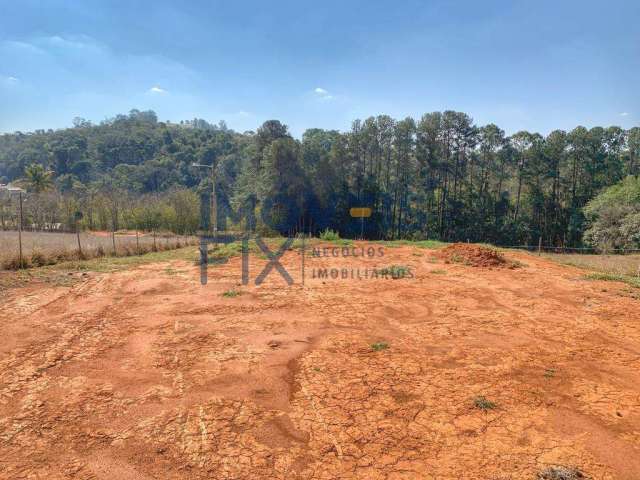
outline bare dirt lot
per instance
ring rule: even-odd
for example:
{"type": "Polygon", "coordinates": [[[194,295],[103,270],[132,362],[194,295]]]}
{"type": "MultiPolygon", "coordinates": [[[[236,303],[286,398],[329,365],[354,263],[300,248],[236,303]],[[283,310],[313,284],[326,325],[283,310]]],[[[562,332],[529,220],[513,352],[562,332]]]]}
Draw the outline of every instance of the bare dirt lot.
{"type": "Polygon", "coordinates": [[[250,286],[240,286],[240,257],[209,268],[208,285],[200,286],[198,266],[186,261],[150,264],[115,273],[92,273],[71,288],[36,285],[3,291],[0,331],[0,479],[532,479],[552,464],[576,468],[592,479],[640,479],[640,300],[623,283],[583,280],[584,271],[523,253],[506,254],[518,268],[489,268],[444,261],[429,250],[401,246],[372,257],[306,257],[304,287],[301,283],[301,252],[287,251],[282,262],[297,283],[289,287],[274,270],[260,287],[252,283],[266,261],[252,256],[250,286]],[[358,279],[350,272],[394,266],[408,266],[410,274],[401,278],[358,279]],[[348,268],[347,278],[317,278],[321,268],[348,268]]]}

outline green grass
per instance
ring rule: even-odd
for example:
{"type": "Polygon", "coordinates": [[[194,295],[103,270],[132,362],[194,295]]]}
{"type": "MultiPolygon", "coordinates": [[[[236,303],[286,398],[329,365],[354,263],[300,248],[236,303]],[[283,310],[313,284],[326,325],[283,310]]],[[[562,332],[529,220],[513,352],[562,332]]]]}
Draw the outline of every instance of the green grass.
{"type": "Polygon", "coordinates": [[[470,262],[462,256],[456,253],[449,258],[450,263],[463,264],[467,265],[471,263],[470,262]]]}
{"type": "MultiPolygon", "coordinates": [[[[72,260],[40,267],[14,271],[0,271],[0,290],[23,286],[33,281],[69,287],[81,279],[74,273],[89,272],[106,273],[128,269],[147,264],[177,260],[182,260],[199,265],[199,246],[189,246],[176,249],[148,253],[144,254],[119,257],[106,256],[83,260],[72,260]]],[[[242,252],[242,243],[239,241],[226,244],[210,245],[208,257],[210,265],[224,263],[233,257],[240,256],[242,252]]],[[[446,243],[430,240],[415,241],[403,240],[374,242],[386,246],[411,246],[428,249],[439,248],[446,243]]],[[[305,247],[309,247],[323,241],[330,241],[338,245],[346,246],[354,244],[352,240],[340,238],[336,232],[332,232],[327,235],[323,233],[320,239],[314,238],[305,239],[305,247]],[[322,240],[323,234],[325,238],[333,238],[333,240],[322,240]]],[[[404,266],[393,265],[381,270],[396,278],[400,278],[408,272],[408,267],[404,266]]],[[[272,252],[276,252],[278,248],[286,239],[282,237],[263,239],[272,252]]],[[[254,241],[249,240],[249,252],[262,258],[266,259],[254,241]]],[[[291,248],[299,250],[302,246],[302,239],[298,238],[294,242],[291,248]]],[[[168,267],[165,273],[172,275],[179,273],[168,267]]]]}
{"type": "Polygon", "coordinates": [[[447,243],[435,240],[422,240],[420,241],[416,241],[411,243],[410,245],[420,248],[427,249],[438,249],[443,247],[447,245],[447,243]]]}
{"type": "Polygon", "coordinates": [[[597,272],[593,272],[583,276],[584,279],[589,280],[614,281],[622,282],[627,284],[636,288],[640,288],[640,278],[627,275],[613,273],[597,272]]]}
{"type": "MultiPolygon", "coordinates": [[[[225,244],[209,245],[208,248],[208,260],[212,263],[222,263],[232,257],[239,256],[242,252],[242,242],[234,242],[225,244]]],[[[255,251],[257,249],[255,242],[252,246],[250,243],[250,252],[253,246],[255,251]]]]}
{"type": "Polygon", "coordinates": [[[84,260],[77,260],[59,263],[54,265],[15,271],[0,271],[0,290],[24,286],[31,282],[41,282],[58,286],[70,286],[81,279],[73,274],[80,272],[93,272],[106,273],[123,270],[145,264],[178,260],[192,261],[198,258],[198,252],[197,247],[190,246],[177,249],[149,253],[137,256],[119,257],[103,257],[84,260]]]}
{"type": "Polygon", "coordinates": [[[393,265],[377,270],[377,274],[384,276],[390,276],[394,279],[399,279],[409,275],[410,271],[408,266],[400,265],[393,265]]]}
{"type": "Polygon", "coordinates": [[[320,233],[319,238],[320,241],[329,242],[342,246],[350,246],[353,244],[353,240],[349,239],[344,239],[340,238],[339,233],[329,229],[327,229],[320,233]]]}
{"type": "Polygon", "coordinates": [[[634,254],[630,255],[582,254],[575,254],[543,253],[542,256],[555,261],[561,264],[568,265],[591,271],[609,274],[616,274],[631,277],[640,277],[640,255],[634,254]]]}
{"type": "MultiPolygon", "coordinates": [[[[305,249],[318,243],[320,241],[316,238],[308,238],[308,237],[304,239],[304,243],[305,249]]],[[[303,239],[301,238],[296,238],[293,243],[292,247],[294,250],[299,249],[301,249],[303,245],[303,239]]]]}
{"type": "Polygon", "coordinates": [[[474,407],[484,411],[492,410],[496,408],[497,404],[489,400],[484,396],[478,396],[473,400],[474,407]]]}
{"type": "Polygon", "coordinates": [[[228,290],[222,293],[222,296],[226,298],[233,298],[238,296],[242,294],[242,292],[234,289],[230,289],[232,290],[228,290]]]}
{"type": "MultiPolygon", "coordinates": [[[[138,255],[116,257],[106,256],[83,260],[73,260],[61,262],[56,264],[20,270],[0,270],[0,291],[10,288],[25,286],[31,282],[41,282],[61,286],[70,286],[80,280],[74,273],[82,272],[91,272],[106,273],[123,270],[147,264],[177,260],[183,260],[199,266],[200,261],[199,246],[190,246],[177,249],[166,250],[138,255]]],[[[241,255],[243,244],[239,241],[226,244],[209,245],[208,254],[210,266],[226,262],[229,258],[241,255]]],[[[281,237],[263,239],[273,253],[286,239],[281,237]]],[[[250,253],[261,255],[265,260],[266,258],[252,239],[248,244],[250,253]]],[[[164,273],[171,275],[181,273],[168,266],[164,273]]],[[[305,239],[305,245],[311,245],[319,241],[316,239],[305,239]]],[[[302,244],[301,239],[297,239],[293,244],[293,248],[300,248],[302,244]]]]}
{"type": "Polygon", "coordinates": [[[349,246],[353,245],[353,240],[349,239],[339,239],[332,242],[333,243],[337,245],[344,246],[349,246]]]}
{"type": "MultiPolygon", "coordinates": [[[[233,257],[242,255],[242,241],[237,241],[229,243],[217,245],[215,248],[210,245],[208,250],[210,263],[222,263],[233,257]]],[[[264,238],[262,239],[272,253],[276,253],[280,247],[287,239],[284,237],[275,237],[271,238],[264,238]]],[[[254,240],[249,240],[248,245],[249,253],[254,255],[264,260],[269,259],[262,251],[254,240]]],[[[305,249],[317,244],[321,241],[316,238],[305,238],[304,243],[305,249]]],[[[290,250],[298,250],[302,248],[303,242],[301,238],[296,238],[291,245],[290,250]]],[[[339,239],[333,243],[348,245],[351,244],[351,240],[343,239],[339,239]]]]}
{"type": "Polygon", "coordinates": [[[433,269],[435,270],[431,270],[429,273],[440,275],[442,275],[448,273],[444,270],[440,269],[433,269]]]}
{"type": "Polygon", "coordinates": [[[380,240],[374,242],[382,245],[389,248],[398,248],[404,246],[412,246],[417,248],[426,249],[436,249],[441,248],[448,244],[435,240],[421,240],[417,241],[405,240],[380,240]]]}
{"type": "Polygon", "coordinates": [[[320,233],[319,238],[324,241],[336,241],[340,239],[339,233],[335,231],[331,230],[327,228],[328,229],[326,229],[320,233]]]}
{"type": "Polygon", "coordinates": [[[191,260],[197,257],[197,248],[191,246],[178,249],[149,253],[137,256],[121,257],[104,257],[85,260],[76,260],[38,268],[39,273],[45,274],[48,272],[65,272],[82,271],[109,272],[126,269],[135,266],[152,263],[176,260],[191,260]]]}
{"type": "Polygon", "coordinates": [[[388,349],[389,347],[388,343],[384,342],[377,342],[372,344],[371,345],[371,349],[375,351],[382,351],[388,349]]]}
{"type": "Polygon", "coordinates": [[[178,275],[184,272],[175,269],[170,266],[167,266],[164,271],[166,275],[174,276],[178,275]]]}

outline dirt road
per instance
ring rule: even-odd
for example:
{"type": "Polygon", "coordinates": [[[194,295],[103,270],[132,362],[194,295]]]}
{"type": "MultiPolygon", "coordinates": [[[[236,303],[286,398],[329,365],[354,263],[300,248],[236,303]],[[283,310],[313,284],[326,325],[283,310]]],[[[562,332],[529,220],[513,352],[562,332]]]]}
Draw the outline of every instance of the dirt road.
{"type": "MultiPolygon", "coordinates": [[[[445,263],[427,249],[385,248],[382,256],[305,258],[305,286],[300,285],[301,259],[298,251],[288,251],[282,262],[297,283],[289,287],[274,270],[262,285],[240,286],[240,258],[209,268],[209,285],[200,286],[198,267],[184,261],[154,264],[116,273],[91,275],[72,288],[32,286],[3,293],[0,330],[0,479],[532,479],[548,465],[574,466],[594,479],[640,479],[640,300],[622,284],[582,280],[582,271],[524,254],[510,255],[526,265],[515,269],[492,269],[445,263]],[[358,279],[349,272],[393,265],[409,266],[410,279],[358,279]],[[316,278],[323,268],[348,268],[348,278],[316,278]],[[242,293],[237,296],[222,296],[232,289],[242,293]]],[[[251,279],[266,261],[252,257],[251,279]]]]}

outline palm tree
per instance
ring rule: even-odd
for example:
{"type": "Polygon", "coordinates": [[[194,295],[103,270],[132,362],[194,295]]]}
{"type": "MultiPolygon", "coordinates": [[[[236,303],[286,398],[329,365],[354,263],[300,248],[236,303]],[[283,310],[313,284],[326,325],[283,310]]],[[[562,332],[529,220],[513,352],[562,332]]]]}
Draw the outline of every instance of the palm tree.
{"type": "Polygon", "coordinates": [[[41,164],[31,164],[25,168],[25,177],[23,181],[28,191],[35,193],[41,193],[49,189],[53,186],[53,172],[46,170],[41,164]]]}

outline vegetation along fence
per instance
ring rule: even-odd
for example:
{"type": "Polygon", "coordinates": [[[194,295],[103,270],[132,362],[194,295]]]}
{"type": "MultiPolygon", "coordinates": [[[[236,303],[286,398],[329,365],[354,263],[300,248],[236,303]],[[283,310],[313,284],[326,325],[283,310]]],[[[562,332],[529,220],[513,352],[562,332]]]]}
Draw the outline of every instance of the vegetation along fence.
{"type": "Polygon", "coordinates": [[[105,256],[127,256],[144,254],[151,252],[179,248],[183,246],[196,244],[196,238],[192,236],[177,235],[173,233],[143,232],[130,231],[120,232],[85,232],[73,233],[38,231],[0,231],[0,269],[14,269],[48,265],[71,260],[87,259],[105,256]]]}

